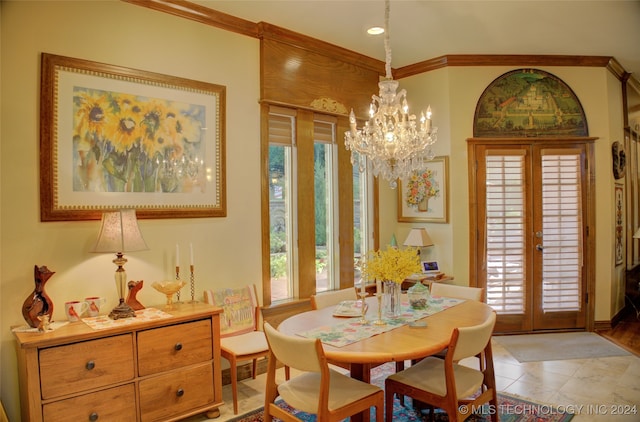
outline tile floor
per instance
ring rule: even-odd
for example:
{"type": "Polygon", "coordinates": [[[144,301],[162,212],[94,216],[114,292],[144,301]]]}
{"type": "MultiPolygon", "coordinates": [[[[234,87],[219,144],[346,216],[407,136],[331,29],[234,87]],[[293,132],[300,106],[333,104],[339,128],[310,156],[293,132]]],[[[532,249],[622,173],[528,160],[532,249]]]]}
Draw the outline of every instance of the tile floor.
{"type": "MultiPolygon", "coordinates": [[[[577,422],[600,421],[624,421],[635,422],[640,421],[640,357],[633,355],[618,357],[520,363],[505,349],[494,342],[494,362],[497,386],[499,391],[531,399],[534,402],[565,406],[572,406],[576,415],[572,420],[577,422]],[[632,411],[636,412],[625,415],[611,415],[616,411],[632,411]]],[[[254,380],[248,379],[239,383],[239,415],[263,406],[264,373],[254,380]]],[[[230,386],[226,385],[223,389],[223,397],[225,404],[220,408],[221,416],[210,421],[222,422],[234,418],[230,386]]],[[[204,416],[189,418],[189,422],[208,421],[204,416]]],[[[279,376],[285,377],[281,369],[279,376]]]]}

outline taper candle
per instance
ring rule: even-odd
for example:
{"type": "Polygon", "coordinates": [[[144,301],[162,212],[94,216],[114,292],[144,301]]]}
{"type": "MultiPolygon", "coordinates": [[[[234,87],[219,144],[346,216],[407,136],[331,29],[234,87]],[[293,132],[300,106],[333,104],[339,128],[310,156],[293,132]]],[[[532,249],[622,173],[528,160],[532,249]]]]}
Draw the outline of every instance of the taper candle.
{"type": "Polygon", "coordinates": [[[193,266],[194,264],[194,260],[193,247],[192,243],[190,243],[190,265],[193,266]]]}
{"type": "Polygon", "coordinates": [[[177,267],[181,266],[179,264],[180,260],[179,255],[179,246],[180,245],[176,244],[175,260],[175,266],[177,267]]]}

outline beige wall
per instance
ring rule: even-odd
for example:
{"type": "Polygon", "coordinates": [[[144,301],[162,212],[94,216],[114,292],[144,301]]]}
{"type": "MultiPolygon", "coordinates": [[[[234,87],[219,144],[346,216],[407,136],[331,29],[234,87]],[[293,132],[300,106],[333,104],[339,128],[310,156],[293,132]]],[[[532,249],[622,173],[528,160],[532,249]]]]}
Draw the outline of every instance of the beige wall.
{"type": "MultiPolygon", "coordinates": [[[[485,88],[494,80],[503,74],[518,67],[450,67],[401,80],[401,88],[407,89],[410,105],[415,112],[431,103],[434,115],[433,119],[439,134],[435,150],[438,155],[449,155],[450,207],[449,224],[431,223],[397,223],[396,197],[397,192],[390,189],[386,183],[381,184],[380,200],[381,245],[387,244],[394,232],[400,245],[412,227],[425,227],[436,245],[424,250],[426,258],[438,260],[443,271],[454,276],[456,284],[467,284],[469,276],[469,221],[467,147],[466,139],[473,136],[473,121],[476,104],[485,88]]],[[[539,69],[552,73],[568,84],[578,97],[585,111],[590,135],[599,138],[595,144],[596,198],[596,298],[595,321],[607,321],[624,306],[624,265],[616,267],[614,263],[614,209],[613,205],[614,183],[611,167],[611,144],[616,140],[623,141],[621,85],[619,81],[605,68],[539,67],[539,69]]]]}
{"type": "Polygon", "coordinates": [[[45,52],[145,70],[223,85],[227,88],[227,218],[144,220],[139,224],[150,250],[129,254],[126,268],[129,279],[146,280],[139,298],[146,306],[163,303],[164,297],[149,286],[154,281],[174,277],[173,258],[176,243],[181,244],[183,265],[188,265],[188,243],[194,243],[197,294],[199,298],[203,289],[236,284],[261,283],[260,250],[259,95],[259,44],[257,40],[118,1],[82,2],[2,2],[2,57],[1,208],[2,214],[0,288],[1,387],[0,394],[10,420],[18,420],[18,388],[14,347],[10,326],[24,324],[20,306],[33,289],[33,265],[46,265],[56,273],[47,284],[47,291],[55,303],[54,319],[63,319],[62,304],[66,301],[94,295],[106,296],[109,308],[116,304],[113,256],[88,253],[98,232],[99,222],[39,222],[39,53],[45,52]]]}

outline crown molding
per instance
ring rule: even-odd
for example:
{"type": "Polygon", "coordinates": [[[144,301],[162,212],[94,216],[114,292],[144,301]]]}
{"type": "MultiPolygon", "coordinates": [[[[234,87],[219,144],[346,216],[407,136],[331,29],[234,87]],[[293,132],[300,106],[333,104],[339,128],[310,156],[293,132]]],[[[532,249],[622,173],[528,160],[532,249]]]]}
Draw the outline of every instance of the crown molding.
{"type": "MultiPolygon", "coordinates": [[[[222,29],[259,39],[268,38],[354,64],[384,75],[384,62],[332,44],[264,22],[256,23],[221,12],[185,0],[122,0],[122,1],[195,21],[222,29]]],[[[400,79],[445,67],[458,66],[564,66],[587,67],[605,67],[621,81],[628,80],[634,87],[640,85],[637,79],[626,71],[614,57],[608,56],[537,55],[445,55],[402,67],[393,70],[393,78],[400,79]]]]}

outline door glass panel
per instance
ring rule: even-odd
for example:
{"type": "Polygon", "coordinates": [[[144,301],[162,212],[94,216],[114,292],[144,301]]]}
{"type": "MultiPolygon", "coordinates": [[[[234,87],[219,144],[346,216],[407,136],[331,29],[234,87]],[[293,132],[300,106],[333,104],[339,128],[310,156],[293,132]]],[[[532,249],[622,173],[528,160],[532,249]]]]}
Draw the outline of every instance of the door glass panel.
{"type": "Polygon", "coordinates": [[[269,194],[270,218],[270,257],[271,279],[271,301],[278,301],[292,296],[292,274],[294,274],[292,266],[294,261],[291,255],[293,234],[291,220],[292,213],[290,181],[291,167],[291,148],[287,146],[269,146],[270,185],[269,194]]]}
{"type": "Polygon", "coordinates": [[[314,197],[315,201],[315,243],[316,253],[315,257],[316,269],[316,291],[321,292],[330,289],[330,275],[332,271],[331,230],[331,190],[328,185],[331,179],[329,173],[330,168],[327,168],[327,155],[330,155],[330,145],[319,143],[314,144],[314,183],[315,193],[314,197]]]}
{"type": "Polygon", "coordinates": [[[370,190],[367,188],[368,182],[368,171],[361,172],[358,166],[352,166],[353,181],[354,233],[354,237],[353,241],[354,247],[354,285],[360,289],[362,287],[360,283],[362,282],[360,269],[361,261],[365,256],[369,248],[370,240],[367,234],[371,231],[368,229],[370,218],[367,210],[373,207],[368,207],[369,197],[367,194],[370,190]]]}
{"type": "Polygon", "coordinates": [[[294,114],[278,109],[270,111],[268,118],[269,152],[268,160],[269,200],[270,283],[271,302],[294,297],[296,276],[295,239],[296,217],[294,203],[294,158],[295,119],[294,114]]]}
{"type": "Polygon", "coordinates": [[[581,278],[582,234],[581,208],[582,198],[580,178],[580,155],[549,155],[542,153],[542,215],[543,233],[542,308],[543,312],[572,311],[580,310],[581,304],[581,278]]]}
{"type": "Polygon", "coordinates": [[[513,155],[494,155],[488,154],[486,158],[486,275],[487,303],[500,314],[524,314],[525,292],[525,199],[524,158],[523,154],[513,155]]]}
{"type": "Polygon", "coordinates": [[[335,264],[338,258],[337,249],[337,241],[334,237],[334,227],[337,227],[336,214],[334,208],[336,202],[333,195],[338,191],[333,188],[335,167],[334,163],[335,139],[335,125],[331,122],[314,120],[314,197],[315,219],[315,244],[316,252],[315,256],[316,274],[316,293],[336,289],[337,279],[335,272],[337,267],[335,264]]]}

